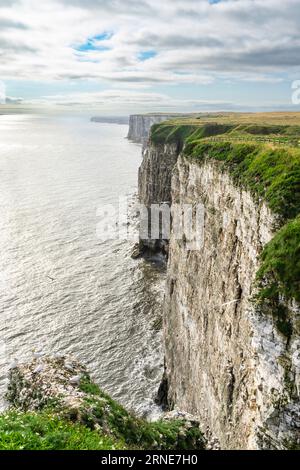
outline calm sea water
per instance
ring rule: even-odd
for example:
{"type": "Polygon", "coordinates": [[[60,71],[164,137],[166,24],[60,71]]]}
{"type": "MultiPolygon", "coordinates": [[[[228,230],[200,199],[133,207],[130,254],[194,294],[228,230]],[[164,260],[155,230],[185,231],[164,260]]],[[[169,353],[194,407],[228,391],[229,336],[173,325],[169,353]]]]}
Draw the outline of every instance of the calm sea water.
{"type": "Polygon", "coordinates": [[[97,208],[104,204],[116,204],[119,196],[133,196],[137,188],[137,171],[141,161],[141,147],[125,139],[127,125],[91,123],[87,117],[78,118],[34,116],[0,116],[0,245],[1,249],[0,266],[0,304],[1,314],[0,337],[0,392],[2,405],[9,365],[15,359],[21,362],[31,357],[34,349],[42,350],[46,353],[70,353],[87,365],[97,383],[123,404],[141,414],[156,413],[153,400],[162,372],[161,334],[156,328],[161,313],[163,272],[161,268],[141,260],[135,261],[130,258],[132,242],[116,240],[103,242],[96,236],[97,208]]]}

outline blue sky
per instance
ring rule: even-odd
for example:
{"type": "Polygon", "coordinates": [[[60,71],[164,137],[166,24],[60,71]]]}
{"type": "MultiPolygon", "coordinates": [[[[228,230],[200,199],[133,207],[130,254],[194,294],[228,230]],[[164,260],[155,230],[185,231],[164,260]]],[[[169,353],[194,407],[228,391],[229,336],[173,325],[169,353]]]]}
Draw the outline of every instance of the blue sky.
{"type": "Polygon", "coordinates": [[[300,78],[300,0],[188,0],[113,0],[1,0],[0,5],[0,79],[6,90],[7,103],[11,106],[67,110],[74,109],[93,110],[105,114],[125,114],[129,112],[233,110],[285,109],[300,110],[300,106],[292,105],[292,82],[300,78]]]}

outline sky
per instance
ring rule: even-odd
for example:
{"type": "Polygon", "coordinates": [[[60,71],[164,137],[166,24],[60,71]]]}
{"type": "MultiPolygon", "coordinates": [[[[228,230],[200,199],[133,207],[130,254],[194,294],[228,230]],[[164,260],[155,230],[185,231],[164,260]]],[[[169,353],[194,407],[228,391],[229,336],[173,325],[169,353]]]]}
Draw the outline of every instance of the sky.
{"type": "Polygon", "coordinates": [[[0,0],[0,114],[4,105],[17,109],[34,107],[52,110],[93,110],[100,114],[120,115],[137,112],[173,112],[284,110],[300,111],[300,105],[292,104],[292,82],[300,79],[300,0],[5,0],[0,0]]]}

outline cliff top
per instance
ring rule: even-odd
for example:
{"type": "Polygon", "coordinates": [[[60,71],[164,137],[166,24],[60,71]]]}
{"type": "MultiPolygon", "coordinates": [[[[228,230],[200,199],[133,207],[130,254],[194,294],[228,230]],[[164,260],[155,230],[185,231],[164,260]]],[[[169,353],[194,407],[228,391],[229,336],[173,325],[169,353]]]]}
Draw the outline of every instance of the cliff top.
{"type": "Polygon", "coordinates": [[[152,127],[151,134],[151,138],[155,143],[164,142],[177,142],[184,143],[187,138],[194,140],[206,138],[212,138],[220,140],[243,141],[263,142],[275,145],[283,144],[293,146],[299,146],[300,140],[300,113],[259,113],[255,114],[237,113],[223,113],[221,114],[212,114],[200,115],[197,117],[183,117],[166,121],[161,124],[157,124],[152,127]]]}
{"type": "Polygon", "coordinates": [[[214,113],[191,113],[187,114],[173,113],[160,113],[170,115],[174,114],[180,117],[174,120],[175,125],[187,124],[196,126],[211,122],[219,123],[244,124],[255,124],[267,126],[272,125],[300,125],[300,112],[280,112],[258,113],[246,113],[224,112],[216,112],[214,113]]]}
{"type": "Polygon", "coordinates": [[[131,119],[133,117],[147,117],[158,116],[170,116],[176,118],[197,118],[198,116],[199,115],[195,113],[191,113],[185,114],[187,113],[166,112],[151,112],[149,113],[138,113],[130,115],[131,119]]]}
{"type": "Polygon", "coordinates": [[[263,114],[251,115],[241,114],[215,117],[210,120],[206,118],[199,118],[196,123],[187,119],[168,121],[152,126],[150,140],[155,144],[173,143],[177,145],[178,152],[184,148],[185,156],[192,158],[199,162],[208,159],[216,161],[221,165],[222,169],[230,172],[236,184],[252,192],[254,196],[265,200],[273,212],[279,215],[282,221],[295,218],[300,212],[300,113],[275,113],[268,115],[263,114]],[[252,124],[247,120],[251,118],[252,124]]]}

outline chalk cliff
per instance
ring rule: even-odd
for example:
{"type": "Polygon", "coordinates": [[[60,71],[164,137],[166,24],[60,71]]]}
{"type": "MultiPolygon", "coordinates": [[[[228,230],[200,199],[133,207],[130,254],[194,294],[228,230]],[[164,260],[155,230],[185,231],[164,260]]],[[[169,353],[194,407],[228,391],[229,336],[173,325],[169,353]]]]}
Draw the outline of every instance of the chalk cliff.
{"type": "Polygon", "coordinates": [[[201,422],[209,427],[219,439],[222,448],[239,448],[246,449],[283,447],[285,442],[297,437],[300,423],[299,406],[300,370],[299,310],[294,309],[293,324],[294,333],[288,343],[287,338],[278,331],[274,319],[261,313],[251,300],[254,293],[255,278],[259,265],[259,257],[263,248],[273,237],[275,217],[264,203],[256,204],[249,193],[235,186],[229,176],[220,172],[217,164],[205,164],[201,166],[180,157],[174,172],[172,184],[172,199],[184,204],[200,201],[205,205],[204,243],[201,250],[187,251],[183,242],[171,236],[164,321],[164,327],[169,401],[198,416],[201,422]]]}
{"type": "Polygon", "coordinates": [[[146,149],[139,175],[139,197],[147,205],[168,201],[178,204],[204,204],[204,239],[201,249],[193,251],[188,250],[184,239],[178,240],[171,231],[164,312],[164,330],[166,370],[164,384],[167,389],[167,400],[170,407],[178,407],[198,417],[203,427],[215,436],[223,449],[261,449],[292,448],[300,444],[300,309],[295,300],[280,296],[280,307],[275,302],[267,313],[256,299],[258,288],[256,279],[264,249],[275,236],[283,222],[264,197],[255,197],[254,192],[237,183],[232,171],[224,163],[206,155],[197,160],[182,151],[176,139],[165,141],[153,138],[146,149]],[[277,308],[285,312],[281,318],[277,308]]]}
{"type": "Polygon", "coordinates": [[[129,126],[128,139],[132,140],[139,143],[145,144],[149,136],[149,133],[152,125],[177,117],[182,116],[177,114],[139,114],[135,115],[131,115],[129,119],[129,126]]]}

